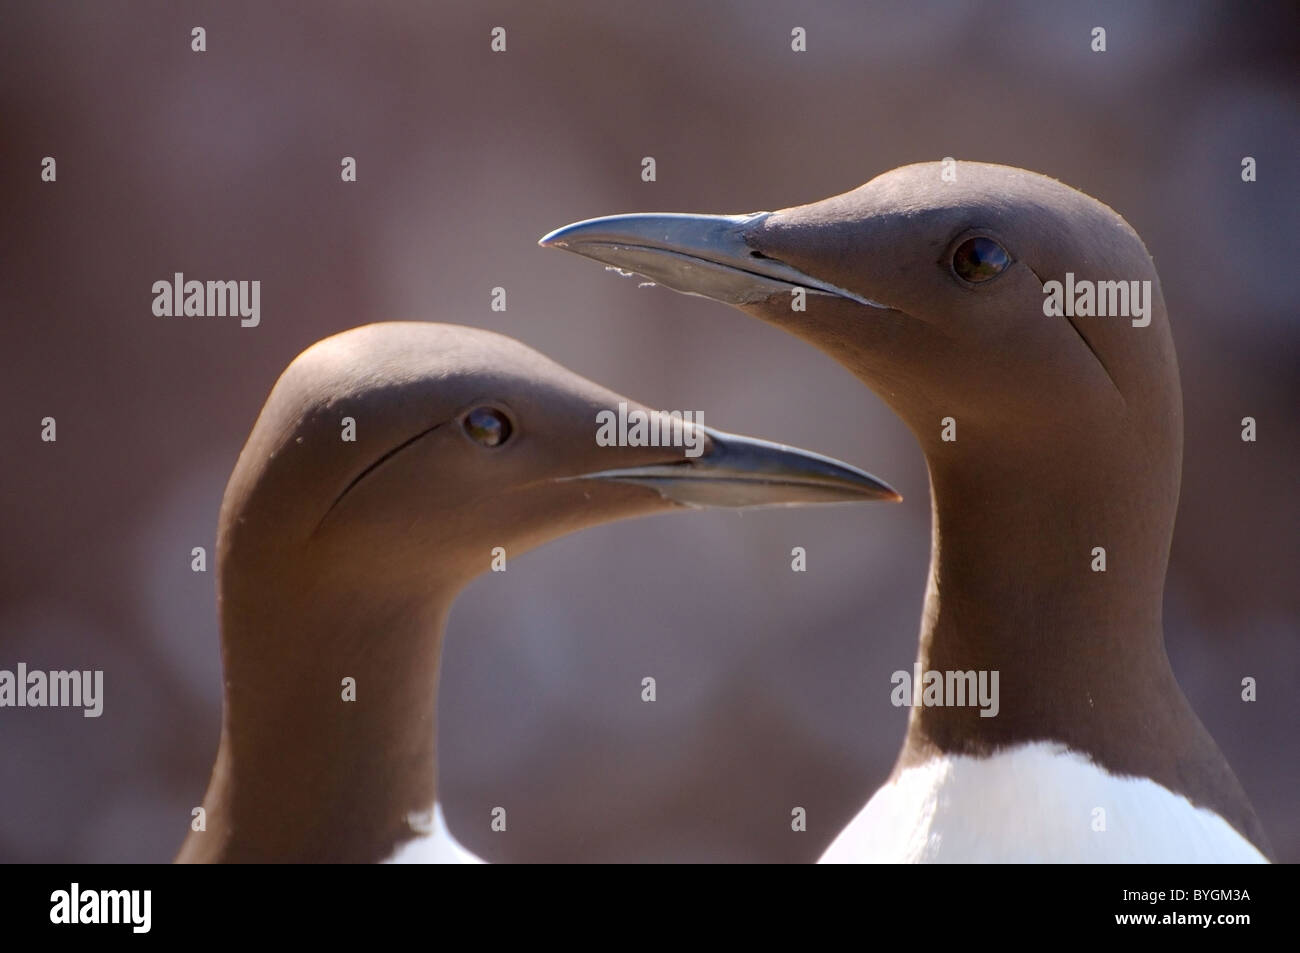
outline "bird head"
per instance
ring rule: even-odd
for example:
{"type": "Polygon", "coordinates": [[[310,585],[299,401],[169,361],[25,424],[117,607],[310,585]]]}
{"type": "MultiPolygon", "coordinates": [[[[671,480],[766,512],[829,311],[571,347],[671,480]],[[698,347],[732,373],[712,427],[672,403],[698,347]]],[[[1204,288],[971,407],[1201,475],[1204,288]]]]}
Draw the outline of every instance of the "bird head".
{"type": "Polygon", "coordinates": [[[1110,207],[1051,178],[991,163],[933,163],[896,168],[847,193],[780,211],[733,215],[633,214],[587,220],[561,228],[540,240],[672,288],[729,304],[818,346],[869,385],[907,422],[931,457],[961,458],[963,446],[996,444],[1009,457],[1048,438],[1066,451],[1084,451],[1101,440],[1124,440],[1167,447],[1176,461],[1181,449],[1181,393],[1167,317],[1153,263],[1136,232],[1110,207]],[[1067,280],[1074,289],[1092,285],[1092,315],[1077,314],[1066,303],[1054,314],[1045,287],[1059,281],[1064,299],[1067,280]],[[1097,316],[1098,293],[1114,308],[1123,295],[1132,314],[1097,316]],[[955,446],[945,446],[942,420],[952,417],[959,427],[955,446]]]}
{"type": "Polygon", "coordinates": [[[455,590],[490,567],[496,556],[512,557],[558,536],[604,522],[690,506],[753,506],[899,498],[893,490],[864,472],[819,455],[678,420],[600,387],[511,338],[472,328],[426,323],[385,323],[353,329],[312,345],[285,370],[268,399],[236,466],[224,499],[219,546],[224,578],[237,567],[294,565],[305,569],[303,584],[382,585],[386,591],[455,590]],[[634,435],[619,444],[620,417],[625,438],[641,419],[661,437],[650,447],[634,435]]]}

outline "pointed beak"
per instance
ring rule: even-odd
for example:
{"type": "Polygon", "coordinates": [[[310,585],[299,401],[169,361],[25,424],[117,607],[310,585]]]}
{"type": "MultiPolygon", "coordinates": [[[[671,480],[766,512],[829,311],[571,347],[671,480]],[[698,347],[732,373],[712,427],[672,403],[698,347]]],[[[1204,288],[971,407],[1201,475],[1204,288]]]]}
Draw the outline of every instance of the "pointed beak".
{"type": "Polygon", "coordinates": [[[763,252],[747,238],[772,212],[760,212],[745,215],[641,214],[616,215],[577,222],[551,232],[539,241],[540,246],[560,248],[596,260],[621,273],[638,275],[679,292],[706,297],[730,305],[753,304],[801,288],[810,294],[839,296],[878,309],[886,306],[815,278],[763,252]]]}
{"type": "Polygon", "coordinates": [[[870,474],[835,459],[815,453],[759,439],[722,432],[702,426],[708,445],[698,457],[684,457],[667,463],[613,469],[585,474],[572,479],[612,481],[643,486],[676,503],[697,507],[751,507],[882,500],[897,502],[903,498],[890,486],[870,474]]]}
{"type": "MultiPolygon", "coordinates": [[[[600,262],[624,274],[636,274],[674,290],[736,305],[756,303],[801,288],[810,294],[833,295],[876,307],[884,307],[821,281],[756,249],[746,238],[772,213],[762,212],[746,215],[636,214],[593,219],[566,226],[543,237],[538,244],[567,250],[600,262]]],[[[767,441],[702,428],[708,436],[708,449],[700,456],[664,464],[607,470],[578,477],[634,483],[652,488],[673,501],[687,505],[739,507],[875,500],[901,501],[902,497],[892,488],[870,474],[835,459],[767,441]]]]}

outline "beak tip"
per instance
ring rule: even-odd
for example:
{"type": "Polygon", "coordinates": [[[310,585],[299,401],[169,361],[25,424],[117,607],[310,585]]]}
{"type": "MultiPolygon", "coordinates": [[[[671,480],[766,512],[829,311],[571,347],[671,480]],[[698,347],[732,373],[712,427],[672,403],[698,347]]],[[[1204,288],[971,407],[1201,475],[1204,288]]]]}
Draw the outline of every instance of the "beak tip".
{"type": "Polygon", "coordinates": [[[566,225],[548,232],[539,239],[537,243],[540,247],[557,247],[564,248],[568,246],[568,242],[562,239],[562,234],[571,227],[566,225]]]}

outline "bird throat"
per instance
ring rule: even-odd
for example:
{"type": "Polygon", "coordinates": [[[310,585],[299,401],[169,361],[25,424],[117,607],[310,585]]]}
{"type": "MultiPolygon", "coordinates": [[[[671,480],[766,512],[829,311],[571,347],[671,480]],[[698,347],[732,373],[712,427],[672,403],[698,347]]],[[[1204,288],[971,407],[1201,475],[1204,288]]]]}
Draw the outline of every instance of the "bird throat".
{"type": "Polygon", "coordinates": [[[420,833],[418,819],[432,811],[436,792],[436,721],[439,662],[450,598],[379,602],[369,592],[283,584],[250,585],[248,580],[232,580],[222,588],[222,626],[225,697],[219,753],[204,803],[206,831],[191,830],[179,859],[213,861],[379,862],[402,843],[420,833]],[[266,592],[298,592],[298,599],[278,602],[264,597],[266,592]]]}
{"type": "Polygon", "coordinates": [[[933,753],[978,754],[1035,740],[1055,740],[1095,757],[1104,757],[1115,739],[1105,737],[1106,726],[1181,696],[1165,654],[1161,618],[1163,583],[1172,528],[1172,506],[1150,510],[1147,501],[1117,494],[1107,475],[1091,480],[1062,473],[994,473],[963,463],[948,469],[932,465],[932,553],[916,666],[949,684],[964,675],[973,683],[999,685],[997,713],[971,699],[959,706],[941,692],[936,703],[911,706],[904,760],[915,761],[933,753]]]}

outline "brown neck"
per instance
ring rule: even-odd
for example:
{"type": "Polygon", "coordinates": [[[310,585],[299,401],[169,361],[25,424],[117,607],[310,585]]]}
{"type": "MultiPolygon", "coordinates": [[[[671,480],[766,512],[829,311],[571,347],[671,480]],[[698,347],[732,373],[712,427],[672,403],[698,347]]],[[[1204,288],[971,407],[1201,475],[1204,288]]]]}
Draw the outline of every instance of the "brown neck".
{"type": "Polygon", "coordinates": [[[1177,468],[1161,479],[1114,462],[1145,458],[1124,453],[1071,456],[1063,449],[1046,462],[1009,448],[974,465],[946,447],[927,447],[931,473],[933,525],[932,556],[918,654],[921,671],[999,672],[997,716],[981,718],[979,706],[914,706],[896,771],[939,754],[987,755],[999,749],[1035,741],[1056,742],[1088,757],[1113,774],[1151,778],[1198,805],[1212,808],[1267,853],[1267,840],[1236,777],[1180,690],[1165,653],[1162,625],[1163,588],[1178,492],[1177,468]],[[1105,548],[1106,571],[1093,571],[1095,546],[1105,548]]]}
{"type": "Polygon", "coordinates": [[[931,452],[933,527],[932,556],[918,656],[922,671],[998,672],[997,715],[982,718],[978,707],[920,706],[912,709],[906,755],[923,755],[926,749],[968,754],[1029,740],[1054,739],[1098,757],[1116,740],[1104,736],[1103,726],[1112,718],[1178,693],[1163,647],[1161,601],[1171,531],[1173,501],[1142,503],[1140,490],[1098,461],[1032,461],[1011,447],[978,462],[949,459],[958,453],[942,448],[931,452]],[[1094,570],[1096,548],[1105,549],[1105,571],[1094,570]]]}
{"type": "Polygon", "coordinates": [[[368,586],[331,585],[303,574],[293,579],[223,579],[221,609],[226,692],[218,759],[204,801],[207,830],[190,832],[177,860],[203,862],[223,861],[372,862],[382,860],[418,830],[419,816],[432,810],[435,794],[436,692],[442,636],[452,594],[430,600],[427,594],[379,603],[368,586]],[[285,603],[283,593],[299,593],[300,599],[285,603]],[[355,701],[343,683],[352,678],[355,701]]]}

